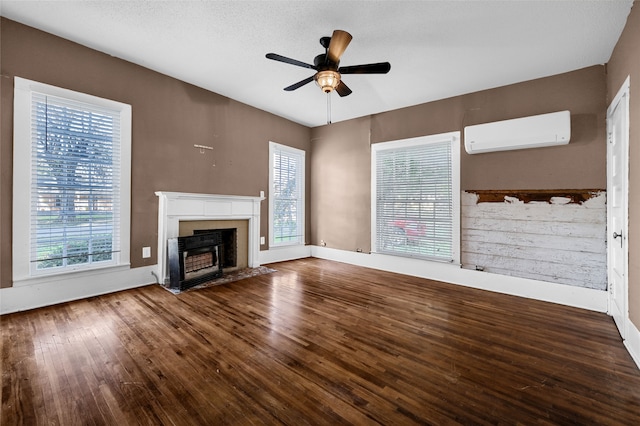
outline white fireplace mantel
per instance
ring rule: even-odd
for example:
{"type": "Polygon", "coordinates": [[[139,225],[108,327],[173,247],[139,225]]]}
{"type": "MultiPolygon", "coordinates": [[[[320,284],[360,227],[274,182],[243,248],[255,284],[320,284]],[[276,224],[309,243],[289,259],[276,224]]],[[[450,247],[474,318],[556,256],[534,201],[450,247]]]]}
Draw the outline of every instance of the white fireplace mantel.
{"type": "Polygon", "coordinates": [[[265,197],[240,196],[207,194],[188,193],[159,191],[154,193],[159,197],[158,226],[158,280],[162,284],[168,281],[167,239],[179,237],[179,221],[208,220],[248,220],[248,267],[260,267],[259,259],[260,241],[259,235],[260,229],[260,203],[265,197]]]}

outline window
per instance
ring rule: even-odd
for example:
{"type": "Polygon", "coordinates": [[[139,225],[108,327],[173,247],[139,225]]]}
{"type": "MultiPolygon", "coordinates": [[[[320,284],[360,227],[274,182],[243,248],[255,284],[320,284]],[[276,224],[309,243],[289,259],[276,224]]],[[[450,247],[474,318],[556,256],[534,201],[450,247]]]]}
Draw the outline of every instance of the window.
{"type": "Polygon", "coordinates": [[[459,173],[459,132],[444,134],[376,144],[372,145],[372,220],[373,227],[372,246],[374,251],[379,253],[456,263],[460,263],[459,252],[459,200],[460,196],[459,173]]]}
{"type": "Polygon", "coordinates": [[[270,167],[269,224],[270,246],[303,245],[305,241],[304,232],[305,226],[304,201],[305,151],[270,142],[269,149],[270,167]]]}
{"type": "Polygon", "coordinates": [[[129,263],[130,151],[131,106],[23,79],[15,78],[14,117],[14,281],[36,276],[125,264],[129,263]]]}

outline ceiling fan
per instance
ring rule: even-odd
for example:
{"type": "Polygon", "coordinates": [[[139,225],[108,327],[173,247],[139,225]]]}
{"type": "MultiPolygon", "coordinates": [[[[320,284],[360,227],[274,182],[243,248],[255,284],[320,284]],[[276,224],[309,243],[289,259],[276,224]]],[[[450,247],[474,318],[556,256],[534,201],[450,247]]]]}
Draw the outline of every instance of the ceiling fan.
{"type": "Polygon", "coordinates": [[[324,93],[329,93],[335,90],[342,97],[347,96],[353,92],[342,80],[341,74],[385,74],[389,72],[390,68],[390,62],[385,62],[342,67],[339,67],[340,59],[345,50],[353,38],[348,32],[341,30],[334,30],[332,37],[324,37],[320,38],[320,43],[325,49],[325,53],[315,56],[313,65],[273,53],[266,54],[266,58],[302,67],[312,69],[317,71],[314,75],[284,88],[285,91],[293,91],[315,80],[324,93]]]}

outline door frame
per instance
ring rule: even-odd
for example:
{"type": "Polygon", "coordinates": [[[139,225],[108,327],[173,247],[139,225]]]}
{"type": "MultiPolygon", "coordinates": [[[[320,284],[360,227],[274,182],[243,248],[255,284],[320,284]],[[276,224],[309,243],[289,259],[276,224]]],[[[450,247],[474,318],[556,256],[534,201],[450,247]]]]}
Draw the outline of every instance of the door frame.
{"type": "MultiPolygon", "coordinates": [[[[628,284],[628,263],[629,255],[628,251],[629,195],[629,111],[630,78],[628,75],[621,87],[607,109],[606,121],[607,141],[607,193],[609,198],[612,194],[609,192],[611,185],[609,141],[611,137],[611,119],[616,108],[623,102],[624,108],[623,117],[624,123],[622,146],[621,154],[623,155],[622,163],[626,169],[623,172],[624,180],[623,184],[624,188],[622,195],[622,200],[624,216],[622,221],[623,225],[622,235],[623,263],[622,294],[623,298],[622,309],[622,317],[621,324],[618,326],[620,334],[623,340],[627,338],[627,325],[629,321],[629,312],[628,307],[629,303],[628,284]]],[[[620,244],[613,236],[613,230],[611,226],[612,216],[609,208],[607,208],[607,267],[608,285],[607,289],[608,295],[608,314],[612,316],[613,293],[610,283],[610,279],[612,271],[612,264],[610,260],[610,248],[614,244],[620,244]]]]}

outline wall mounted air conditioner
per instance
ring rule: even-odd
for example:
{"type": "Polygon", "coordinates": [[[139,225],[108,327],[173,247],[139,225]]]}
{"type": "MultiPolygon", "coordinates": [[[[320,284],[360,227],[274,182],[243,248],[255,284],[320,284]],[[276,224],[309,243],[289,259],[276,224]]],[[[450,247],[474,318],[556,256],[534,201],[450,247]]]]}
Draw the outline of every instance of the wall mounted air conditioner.
{"type": "Polygon", "coordinates": [[[551,146],[568,144],[570,139],[570,111],[563,111],[527,117],[469,126],[464,128],[464,140],[466,152],[470,154],[551,146]]]}

